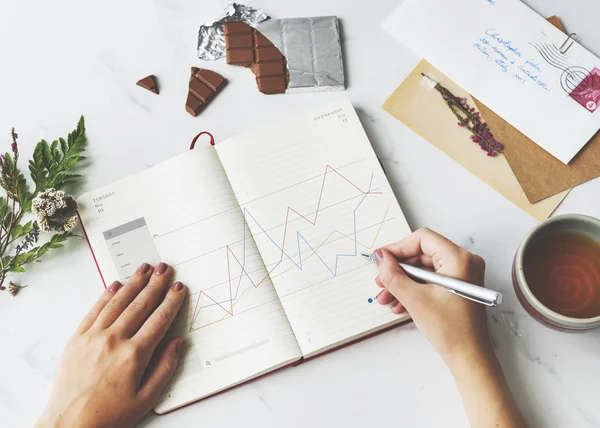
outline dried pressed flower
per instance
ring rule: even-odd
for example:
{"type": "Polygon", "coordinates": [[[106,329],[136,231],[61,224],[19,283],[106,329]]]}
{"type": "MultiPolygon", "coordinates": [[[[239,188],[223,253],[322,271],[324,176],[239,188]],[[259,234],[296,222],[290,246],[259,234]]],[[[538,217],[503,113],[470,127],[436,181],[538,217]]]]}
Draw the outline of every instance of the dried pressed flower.
{"type": "Polygon", "coordinates": [[[434,86],[459,121],[457,125],[470,131],[473,135],[469,136],[471,141],[479,145],[482,150],[486,152],[489,157],[494,157],[503,152],[504,146],[496,140],[488,126],[487,123],[483,122],[480,113],[475,111],[475,108],[470,106],[467,102],[467,98],[455,96],[446,88],[438,83],[434,86]]]}
{"type": "Polygon", "coordinates": [[[78,206],[76,200],[70,195],[61,190],[49,189],[41,193],[32,201],[32,210],[38,217],[40,226],[45,232],[55,231],[61,233],[68,232],[75,226],[77,218],[77,210],[78,206]]]}
{"type": "Polygon", "coordinates": [[[21,286],[10,281],[9,283],[8,290],[9,294],[14,297],[15,296],[16,296],[21,289],[26,287],[28,286],[21,286]]]}

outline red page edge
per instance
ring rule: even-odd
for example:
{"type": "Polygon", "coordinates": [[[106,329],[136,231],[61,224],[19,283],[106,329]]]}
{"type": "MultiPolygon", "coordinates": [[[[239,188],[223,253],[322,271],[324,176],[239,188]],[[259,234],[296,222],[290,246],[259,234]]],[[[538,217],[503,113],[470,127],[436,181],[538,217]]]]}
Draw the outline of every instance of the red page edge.
{"type": "Polygon", "coordinates": [[[214,394],[208,396],[194,401],[161,414],[157,413],[153,408],[153,413],[159,416],[163,416],[173,412],[211,398],[217,396],[251,382],[276,373],[291,366],[292,367],[296,367],[316,359],[349,346],[366,340],[389,331],[393,329],[407,324],[413,321],[412,319],[408,319],[397,324],[385,328],[379,331],[374,332],[365,336],[334,348],[320,354],[307,359],[301,358],[298,360],[280,368],[243,382],[214,394]]]}
{"type": "Polygon", "coordinates": [[[87,233],[83,224],[79,211],[77,211],[77,215],[79,220],[79,224],[80,224],[84,234],[85,239],[87,243],[93,258],[95,264],[105,289],[107,288],[106,282],[104,278],[93,250],[87,233]]]}

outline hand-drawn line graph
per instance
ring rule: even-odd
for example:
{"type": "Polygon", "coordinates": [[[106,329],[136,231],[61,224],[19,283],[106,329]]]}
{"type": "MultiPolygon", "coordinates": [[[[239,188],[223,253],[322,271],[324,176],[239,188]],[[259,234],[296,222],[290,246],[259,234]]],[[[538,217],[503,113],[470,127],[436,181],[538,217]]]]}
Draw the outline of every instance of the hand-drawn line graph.
{"type": "Polygon", "coordinates": [[[308,218],[290,206],[287,207],[282,240],[281,244],[277,243],[247,208],[243,208],[244,230],[241,261],[228,244],[225,249],[228,274],[228,279],[226,283],[229,291],[229,298],[219,301],[210,296],[204,289],[198,295],[190,324],[189,331],[197,330],[234,315],[234,307],[239,302],[246,291],[258,288],[268,278],[274,278],[294,269],[302,271],[304,267],[303,263],[314,256],[327,268],[333,277],[338,276],[338,266],[340,258],[358,256],[358,246],[369,249],[373,248],[389,211],[389,206],[386,211],[381,222],[376,225],[378,229],[371,245],[360,244],[357,239],[357,223],[356,218],[358,210],[368,196],[383,193],[372,191],[374,174],[371,174],[368,190],[364,191],[330,165],[326,165],[316,209],[312,220],[308,218]],[[295,214],[313,226],[317,225],[322,200],[327,178],[330,173],[335,174],[357,190],[362,196],[353,211],[353,232],[349,235],[336,230],[332,231],[326,239],[317,246],[313,246],[298,230],[296,236],[298,252],[298,262],[284,250],[290,221],[290,214],[295,214]],[[260,280],[255,281],[246,269],[246,222],[253,222],[268,239],[280,251],[280,258],[260,280]],[[350,253],[340,253],[335,255],[335,263],[331,266],[325,262],[317,251],[330,242],[330,238],[337,234],[354,242],[354,251],[350,253]],[[211,323],[195,328],[194,327],[199,315],[203,309],[218,306],[223,312],[223,318],[211,323]],[[236,286],[232,284],[231,266],[234,262],[241,270],[236,286]],[[287,269],[274,275],[274,270],[286,259],[291,261],[293,265],[287,269]],[[240,293],[240,287],[245,276],[252,284],[240,293]],[[310,254],[306,257],[302,258],[302,242],[309,248],[310,254]],[[199,305],[203,295],[211,302],[204,305],[199,305]]]}

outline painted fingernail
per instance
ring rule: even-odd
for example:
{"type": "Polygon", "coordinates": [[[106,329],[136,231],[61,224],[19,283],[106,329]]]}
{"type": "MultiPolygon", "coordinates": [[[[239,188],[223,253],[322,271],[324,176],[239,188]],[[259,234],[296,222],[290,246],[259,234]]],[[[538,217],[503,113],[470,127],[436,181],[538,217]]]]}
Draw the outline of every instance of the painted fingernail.
{"type": "Polygon", "coordinates": [[[177,355],[181,355],[182,352],[185,345],[184,346],[185,342],[186,341],[182,340],[177,344],[176,349],[176,353],[177,355]]]}
{"type": "Polygon", "coordinates": [[[183,289],[183,285],[182,283],[178,281],[179,282],[174,283],[172,287],[173,291],[175,291],[177,292],[182,290],[183,289]]]}
{"type": "Polygon", "coordinates": [[[167,271],[168,267],[168,265],[162,262],[160,262],[155,271],[156,274],[159,275],[163,274],[167,271]]]}
{"type": "Polygon", "coordinates": [[[147,273],[150,268],[150,265],[146,263],[144,263],[138,268],[137,273],[141,275],[143,275],[147,273]]]}
{"type": "Polygon", "coordinates": [[[121,286],[121,283],[118,281],[114,281],[108,288],[108,290],[114,293],[118,291],[121,286]]]}
{"type": "Polygon", "coordinates": [[[378,264],[383,260],[383,253],[381,252],[382,251],[378,249],[374,251],[373,256],[375,263],[378,264]]]}

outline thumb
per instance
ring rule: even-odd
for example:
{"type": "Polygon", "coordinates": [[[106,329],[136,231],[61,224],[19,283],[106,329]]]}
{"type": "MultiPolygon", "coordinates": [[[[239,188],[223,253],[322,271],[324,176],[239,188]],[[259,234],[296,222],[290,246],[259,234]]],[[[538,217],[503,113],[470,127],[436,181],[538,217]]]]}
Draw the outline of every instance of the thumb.
{"type": "Polygon", "coordinates": [[[378,249],[372,254],[379,272],[379,278],[384,287],[397,299],[402,302],[408,295],[414,283],[406,274],[399,264],[396,258],[387,249],[378,249]]]}

